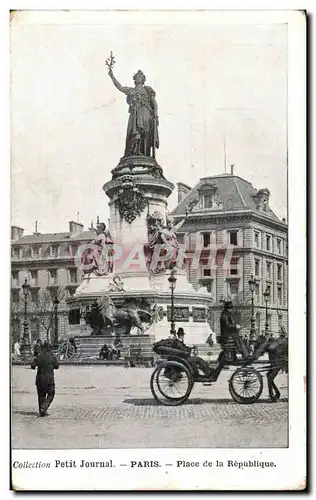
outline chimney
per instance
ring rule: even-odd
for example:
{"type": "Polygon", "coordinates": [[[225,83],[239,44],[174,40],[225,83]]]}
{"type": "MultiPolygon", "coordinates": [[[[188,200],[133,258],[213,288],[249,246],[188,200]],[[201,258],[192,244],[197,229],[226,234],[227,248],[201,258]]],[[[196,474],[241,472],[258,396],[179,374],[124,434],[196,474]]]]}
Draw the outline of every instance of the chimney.
{"type": "Polygon", "coordinates": [[[184,198],[191,190],[191,187],[181,182],[179,182],[178,184],[177,182],[178,190],[178,203],[180,203],[184,198]]]}
{"type": "Polygon", "coordinates": [[[234,164],[231,164],[231,175],[234,175],[234,164]]]}
{"type": "Polygon", "coordinates": [[[11,240],[18,240],[22,238],[23,237],[24,229],[18,226],[11,226],[11,240]]]}
{"type": "Polygon", "coordinates": [[[35,235],[39,235],[40,233],[38,231],[38,222],[36,219],[35,224],[35,230],[33,234],[35,235]]]}
{"type": "Polygon", "coordinates": [[[78,234],[83,231],[84,226],[81,223],[73,221],[70,221],[69,224],[69,231],[71,235],[75,235],[78,234]]]}

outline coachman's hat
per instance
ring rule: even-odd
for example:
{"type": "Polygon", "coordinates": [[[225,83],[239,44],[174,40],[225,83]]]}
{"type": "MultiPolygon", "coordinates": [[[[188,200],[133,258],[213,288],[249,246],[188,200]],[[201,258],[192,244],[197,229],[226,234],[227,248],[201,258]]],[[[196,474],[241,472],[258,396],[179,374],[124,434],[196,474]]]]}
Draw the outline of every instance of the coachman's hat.
{"type": "Polygon", "coordinates": [[[225,301],[224,306],[226,308],[233,307],[233,305],[232,301],[225,301]]]}

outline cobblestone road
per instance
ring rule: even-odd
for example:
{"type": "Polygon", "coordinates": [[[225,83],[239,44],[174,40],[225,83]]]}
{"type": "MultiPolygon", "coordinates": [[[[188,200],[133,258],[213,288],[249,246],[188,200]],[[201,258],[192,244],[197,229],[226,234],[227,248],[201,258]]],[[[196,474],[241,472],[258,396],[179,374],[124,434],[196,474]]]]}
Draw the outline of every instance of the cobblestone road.
{"type": "Polygon", "coordinates": [[[252,405],[238,405],[231,399],[228,389],[228,379],[231,375],[230,371],[223,372],[217,383],[210,387],[204,387],[200,384],[196,384],[187,403],[177,407],[169,407],[159,406],[152,397],[149,387],[151,369],[92,366],[62,366],[56,373],[56,397],[51,408],[49,417],[42,419],[37,416],[37,404],[36,389],[34,384],[35,374],[30,368],[15,366],[12,373],[12,441],[14,448],[112,448],[185,447],[287,447],[287,377],[283,374],[278,376],[276,382],[281,391],[281,401],[272,404],[268,399],[266,384],[260,400],[252,405]]]}

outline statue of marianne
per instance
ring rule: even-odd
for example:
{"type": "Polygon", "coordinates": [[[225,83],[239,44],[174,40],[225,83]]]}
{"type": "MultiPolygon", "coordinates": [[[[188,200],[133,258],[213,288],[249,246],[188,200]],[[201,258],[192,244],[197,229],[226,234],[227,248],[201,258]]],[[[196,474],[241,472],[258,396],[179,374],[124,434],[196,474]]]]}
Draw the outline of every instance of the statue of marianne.
{"type": "Polygon", "coordinates": [[[123,87],[114,76],[112,68],[110,66],[108,73],[115,87],[127,96],[127,102],[129,106],[129,117],[127,129],[125,153],[124,156],[139,155],[143,155],[147,157],[155,157],[155,149],[159,148],[158,125],[159,127],[158,112],[158,108],[154,90],[150,87],[144,85],[146,78],[142,71],[139,70],[133,77],[135,85],[134,87],[123,87]]]}

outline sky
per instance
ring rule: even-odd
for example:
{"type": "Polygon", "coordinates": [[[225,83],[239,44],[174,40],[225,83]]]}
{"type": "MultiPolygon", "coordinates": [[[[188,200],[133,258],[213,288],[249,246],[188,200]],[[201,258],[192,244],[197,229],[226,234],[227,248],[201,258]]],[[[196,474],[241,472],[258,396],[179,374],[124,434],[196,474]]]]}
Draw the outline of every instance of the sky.
{"type": "MultiPolygon", "coordinates": [[[[280,218],[287,215],[287,52],[286,25],[249,23],[217,22],[207,13],[168,13],[108,12],[41,12],[17,12],[11,22],[11,222],[24,228],[26,233],[33,232],[36,219],[40,233],[68,231],[68,220],[79,220],[87,227],[97,216],[106,221],[109,215],[108,200],[101,187],[111,178],[111,171],[123,156],[128,112],[125,96],[114,87],[107,73],[104,62],[111,49],[115,56],[114,76],[125,86],[133,86],[133,74],[140,68],[146,75],[146,84],[155,89],[159,112],[160,147],[156,156],[166,178],[175,184],[181,181],[193,187],[201,177],[225,173],[224,141],[226,144],[226,159],[227,173],[233,163],[235,174],[251,182],[256,189],[268,187],[271,193],[270,206],[280,218]]],[[[169,204],[170,210],[176,205],[176,187],[169,204]]]]}

